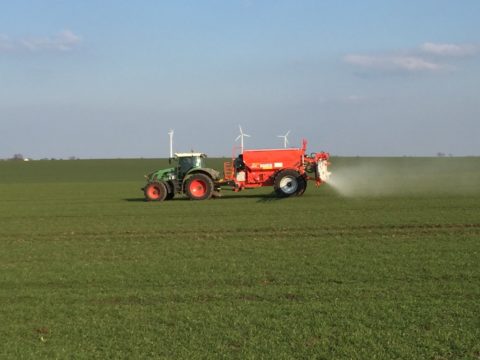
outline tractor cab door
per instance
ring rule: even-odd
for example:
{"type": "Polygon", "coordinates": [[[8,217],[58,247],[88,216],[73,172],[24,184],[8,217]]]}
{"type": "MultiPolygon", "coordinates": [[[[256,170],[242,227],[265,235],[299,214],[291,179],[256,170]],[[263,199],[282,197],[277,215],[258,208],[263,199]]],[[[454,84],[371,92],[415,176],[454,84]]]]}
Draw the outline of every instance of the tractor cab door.
{"type": "Polygon", "coordinates": [[[192,168],[192,158],[190,157],[182,157],[178,159],[178,172],[179,178],[183,178],[188,171],[192,168]]]}

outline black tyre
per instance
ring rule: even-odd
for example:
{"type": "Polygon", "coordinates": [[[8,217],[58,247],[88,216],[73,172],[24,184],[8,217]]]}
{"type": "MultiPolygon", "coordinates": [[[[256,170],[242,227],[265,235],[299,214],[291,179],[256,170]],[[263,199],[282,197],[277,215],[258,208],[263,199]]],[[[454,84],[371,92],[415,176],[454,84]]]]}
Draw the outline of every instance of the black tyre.
{"type": "Polygon", "coordinates": [[[187,179],[185,187],[185,191],[188,197],[192,200],[205,200],[211,198],[214,190],[214,186],[213,181],[209,176],[201,173],[193,174],[193,175],[187,179]]]}
{"type": "Polygon", "coordinates": [[[169,181],[165,183],[167,191],[166,199],[164,200],[170,200],[174,198],[175,194],[175,187],[172,181],[169,181]]]}
{"type": "Polygon", "coordinates": [[[305,192],[307,188],[307,181],[304,176],[299,176],[299,183],[297,191],[295,194],[297,196],[302,196],[305,192]]]}
{"type": "Polygon", "coordinates": [[[144,189],[144,194],[147,201],[164,201],[167,195],[167,189],[164,183],[162,182],[154,182],[147,184],[144,189]]]}
{"type": "Polygon", "coordinates": [[[298,172],[294,170],[281,170],[276,176],[274,182],[274,189],[276,193],[279,197],[288,197],[294,195],[296,195],[300,188],[301,188],[302,180],[305,181],[298,172]]]}

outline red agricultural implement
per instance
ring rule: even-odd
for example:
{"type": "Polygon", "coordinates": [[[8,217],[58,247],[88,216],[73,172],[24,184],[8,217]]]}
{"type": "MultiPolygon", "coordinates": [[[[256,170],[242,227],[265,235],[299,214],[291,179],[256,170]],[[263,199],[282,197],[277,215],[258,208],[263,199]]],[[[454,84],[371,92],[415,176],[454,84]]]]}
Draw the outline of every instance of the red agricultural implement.
{"type": "Polygon", "coordinates": [[[172,199],[175,194],[186,194],[191,200],[203,200],[219,194],[221,188],[228,188],[238,191],[268,186],[273,186],[276,193],[279,197],[300,196],[305,192],[308,180],[314,180],[317,186],[327,181],[329,176],[328,165],[329,154],[325,152],[306,154],[307,143],[305,139],[300,148],[245,150],[240,154],[232,157],[232,162],[224,162],[224,173],[222,178],[218,171],[204,166],[205,153],[178,153],[174,155],[178,163],[176,167],[156,171],[146,176],[147,184],[143,189],[146,199],[150,201],[159,201],[172,199]]]}
{"type": "Polygon", "coordinates": [[[307,142],[304,140],[301,148],[246,150],[231,161],[224,163],[224,177],[223,182],[232,186],[235,191],[237,191],[267,186],[272,186],[279,197],[286,197],[294,195],[300,196],[305,192],[308,180],[314,180],[317,186],[327,181],[330,174],[328,171],[329,160],[329,154],[324,152],[308,154],[307,156],[306,151],[307,142]]]}

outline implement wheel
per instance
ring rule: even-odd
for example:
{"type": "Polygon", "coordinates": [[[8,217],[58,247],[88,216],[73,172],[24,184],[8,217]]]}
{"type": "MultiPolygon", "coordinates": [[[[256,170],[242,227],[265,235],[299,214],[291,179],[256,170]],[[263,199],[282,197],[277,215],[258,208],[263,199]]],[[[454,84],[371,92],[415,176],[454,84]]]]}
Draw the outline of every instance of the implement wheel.
{"type": "Polygon", "coordinates": [[[186,182],[185,191],[188,197],[192,200],[203,200],[211,198],[214,190],[214,185],[212,179],[208,176],[202,173],[198,173],[191,176],[186,182]]]}
{"type": "Polygon", "coordinates": [[[162,182],[154,182],[147,184],[144,189],[144,194],[147,201],[164,201],[167,195],[167,189],[164,183],[162,182]]]}
{"type": "Polygon", "coordinates": [[[297,194],[301,188],[304,180],[298,172],[294,170],[281,170],[276,176],[274,182],[274,189],[276,193],[279,197],[288,197],[297,194]]]}

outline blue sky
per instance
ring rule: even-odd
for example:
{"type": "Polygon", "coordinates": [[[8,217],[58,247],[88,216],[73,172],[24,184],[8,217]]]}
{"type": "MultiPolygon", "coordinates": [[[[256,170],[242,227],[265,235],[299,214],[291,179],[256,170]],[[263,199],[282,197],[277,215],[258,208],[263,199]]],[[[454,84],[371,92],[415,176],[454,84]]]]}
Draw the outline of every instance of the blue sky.
{"type": "Polygon", "coordinates": [[[246,147],[280,147],[283,141],[276,136],[291,130],[289,139],[292,145],[298,145],[303,137],[308,138],[311,151],[325,150],[336,155],[434,155],[438,152],[457,155],[480,155],[480,1],[306,1],[299,0],[95,1],[18,1],[2,1],[0,16],[0,159],[19,153],[32,158],[75,156],[83,158],[164,157],[168,155],[168,129],[175,128],[175,151],[198,150],[214,156],[231,154],[239,124],[253,137],[246,139],[246,147]]]}

